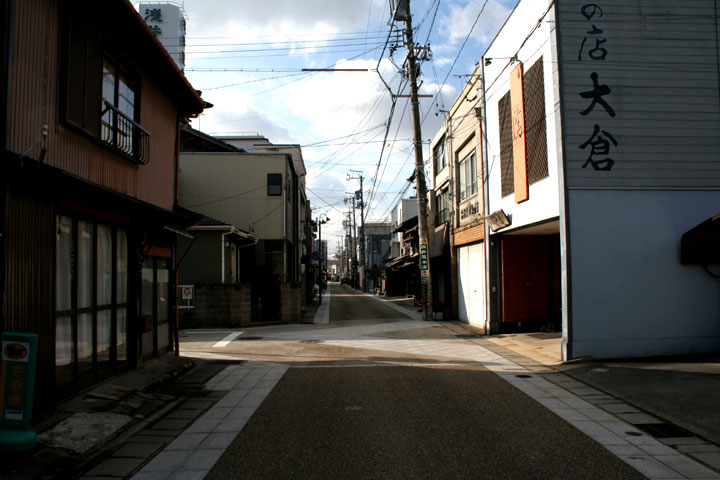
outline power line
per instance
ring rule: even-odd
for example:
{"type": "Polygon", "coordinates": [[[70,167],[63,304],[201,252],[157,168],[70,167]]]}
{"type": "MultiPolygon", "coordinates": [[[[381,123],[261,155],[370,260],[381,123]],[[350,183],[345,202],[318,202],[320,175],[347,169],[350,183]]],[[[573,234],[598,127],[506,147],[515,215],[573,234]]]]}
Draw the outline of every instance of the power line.
{"type": "MultiPolygon", "coordinates": [[[[480,18],[483,13],[488,2],[488,0],[485,0],[481,9],[466,36],[451,66],[448,70],[442,84],[438,87],[438,92],[433,99],[433,103],[434,103],[442,90],[448,79],[471,35],[480,18]]],[[[423,118],[421,123],[425,123],[424,122],[430,112],[430,110],[428,110],[423,118]]]]}

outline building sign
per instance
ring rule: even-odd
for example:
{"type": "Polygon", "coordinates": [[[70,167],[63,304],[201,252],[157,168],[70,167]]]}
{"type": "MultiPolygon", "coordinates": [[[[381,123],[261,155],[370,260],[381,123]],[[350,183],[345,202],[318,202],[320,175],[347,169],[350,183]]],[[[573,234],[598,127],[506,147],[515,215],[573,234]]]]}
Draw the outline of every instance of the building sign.
{"type": "Polygon", "coordinates": [[[428,271],[428,247],[426,243],[421,243],[419,246],[420,257],[419,260],[419,266],[421,271],[428,271]]]}
{"type": "Polygon", "coordinates": [[[523,76],[523,64],[519,62],[510,75],[511,97],[511,122],[512,131],[514,184],[515,202],[519,203],[527,200],[529,196],[528,186],[527,163],[526,137],[525,126],[525,106],[523,76]]]}
{"type": "Polygon", "coordinates": [[[460,215],[460,224],[461,226],[476,220],[480,218],[477,217],[482,213],[480,207],[479,201],[474,201],[465,204],[461,206],[459,211],[460,215]]]}
{"type": "Polygon", "coordinates": [[[717,147],[710,139],[715,139],[720,125],[718,102],[718,77],[715,62],[698,53],[717,43],[716,8],[712,2],[648,2],[641,0],[606,1],[564,0],[555,3],[560,59],[559,63],[564,165],[567,189],[622,190],[669,188],[689,189],[702,188],[716,189],[720,181],[720,170],[716,169],[717,147]],[[684,32],[693,32],[686,37],[680,37],[684,32]]]}
{"type": "Polygon", "coordinates": [[[161,42],[177,64],[181,71],[184,70],[185,61],[186,31],[186,22],[183,8],[179,5],[167,4],[141,3],[138,5],[139,12],[151,31],[161,42]]]}
{"type": "Polygon", "coordinates": [[[36,436],[29,427],[32,414],[35,378],[36,360],[37,334],[13,333],[7,332],[2,336],[0,356],[0,450],[19,451],[29,450],[36,445],[36,436]]]}
{"type": "Polygon", "coordinates": [[[162,34],[162,8],[144,8],[144,19],[150,28],[151,31],[157,36],[162,34]]]}
{"type": "Polygon", "coordinates": [[[190,309],[194,308],[194,285],[178,285],[178,307],[181,309],[190,309]]]}

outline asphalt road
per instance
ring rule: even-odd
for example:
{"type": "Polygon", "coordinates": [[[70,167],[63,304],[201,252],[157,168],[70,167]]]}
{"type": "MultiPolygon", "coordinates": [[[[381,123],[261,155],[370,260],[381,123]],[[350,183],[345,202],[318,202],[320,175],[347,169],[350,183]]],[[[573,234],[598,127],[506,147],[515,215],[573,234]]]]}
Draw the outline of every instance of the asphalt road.
{"type": "Polygon", "coordinates": [[[384,321],[392,319],[403,320],[409,319],[411,317],[402,314],[388,306],[370,299],[349,287],[342,285],[329,284],[329,291],[332,295],[330,306],[330,322],[338,322],[362,320],[377,321],[384,321]]]}
{"type": "Polygon", "coordinates": [[[631,479],[644,477],[595,442],[483,367],[397,367],[292,368],[256,412],[206,478],[211,479],[243,478],[254,479],[315,478],[452,479],[479,478],[538,479],[631,479]]]}
{"type": "MultiPolygon", "coordinates": [[[[328,479],[353,478],[414,479],[418,478],[599,479],[631,479],[644,477],[591,439],[482,366],[348,366],[343,362],[342,349],[337,349],[332,360],[321,363],[295,363],[263,402],[208,475],[207,479],[248,478],[311,478],[328,479]]],[[[343,287],[335,287],[330,308],[330,323],[345,324],[407,320],[388,307],[343,287]]],[[[346,348],[350,359],[353,349],[346,348]]]]}

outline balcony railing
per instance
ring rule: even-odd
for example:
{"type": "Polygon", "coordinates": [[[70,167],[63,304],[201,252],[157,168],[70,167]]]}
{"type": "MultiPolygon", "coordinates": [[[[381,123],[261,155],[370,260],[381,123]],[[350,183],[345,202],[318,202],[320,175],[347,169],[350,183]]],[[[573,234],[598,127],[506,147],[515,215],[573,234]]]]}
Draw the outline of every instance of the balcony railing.
{"type": "Polygon", "coordinates": [[[150,133],[139,124],[130,118],[109,102],[104,102],[105,107],[101,115],[101,138],[104,143],[133,162],[144,165],[149,162],[149,139],[150,133]]]}

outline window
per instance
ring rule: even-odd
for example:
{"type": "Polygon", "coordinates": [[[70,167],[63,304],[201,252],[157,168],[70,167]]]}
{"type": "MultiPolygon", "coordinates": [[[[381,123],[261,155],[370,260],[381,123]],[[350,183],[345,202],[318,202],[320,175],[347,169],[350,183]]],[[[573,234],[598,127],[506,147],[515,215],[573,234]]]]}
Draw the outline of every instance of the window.
{"type": "Polygon", "coordinates": [[[126,158],[136,163],[145,164],[148,160],[147,150],[149,133],[138,123],[139,87],[120,63],[102,51],[103,40],[100,24],[93,15],[94,9],[84,2],[69,0],[65,3],[63,27],[63,57],[61,83],[61,117],[64,122],[101,141],[126,158]]]}
{"type": "Polygon", "coordinates": [[[440,191],[436,197],[436,226],[439,226],[444,223],[450,220],[449,196],[449,192],[447,188],[446,188],[440,191]]]}
{"type": "Polygon", "coordinates": [[[104,142],[126,154],[132,156],[136,150],[135,140],[136,138],[135,129],[135,88],[133,84],[125,74],[121,73],[116,65],[106,58],[103,64],[103,74],[101,110],[101,137],[104,142]]]}
{"type": "Polygon", "coordinates": [[[127,276],[128,257],[127,238],[124,230],[107,225],[59,215],[56,220],[56,291],[55,342],[56,384],[63,385],[88,377],[107,376],[116,364],[127,360],[127,276]]]}
{"type": "Polygon", "coordinates": [[[434,174],[437,176],[440,172],[446,165],[445,144],[445,138],[444,135],[440,142],[435,146],[433,150],[434,168],[434,174]]]}
{"type": "Polygon", "coordinates": [[[460,202],[464,201],[477,193],[477,180],[476,159],[474,152],[462,159],[458,165],[459,191],[460,202]]]}
{"type": "Polygon", "coordinates": [[[282,174],[268,174],[267,179],[267,194],[271,196],[277,196],[282,195],[282,174]]]}

